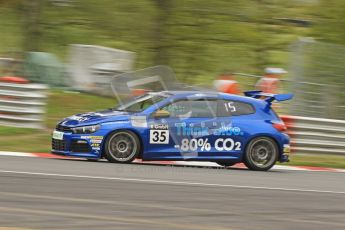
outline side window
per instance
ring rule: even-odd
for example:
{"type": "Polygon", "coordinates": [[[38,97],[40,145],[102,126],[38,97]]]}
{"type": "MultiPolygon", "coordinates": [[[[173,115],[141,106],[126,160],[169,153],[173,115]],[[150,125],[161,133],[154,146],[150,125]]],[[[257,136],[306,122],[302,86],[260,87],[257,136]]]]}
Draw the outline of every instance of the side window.
{"type": "Polygon", "coordinates": [[[215,100],[207,100],[204,99],[200,100],[183,100],[171,103],[161,109],[165,110],[169,112],[171,117],[184,118],[195,118],[214,117],[216,116],[217,108],[217,101],[215,100]]]}
{"type": "Polygon", "coordinates": [[[220,100],[218,103],[218,109],[217,113],[219,117],[234,116],[245,115],[255,113],[255,109],[254,108],[251,104],[237,101],[224,100],[220,100]]]}

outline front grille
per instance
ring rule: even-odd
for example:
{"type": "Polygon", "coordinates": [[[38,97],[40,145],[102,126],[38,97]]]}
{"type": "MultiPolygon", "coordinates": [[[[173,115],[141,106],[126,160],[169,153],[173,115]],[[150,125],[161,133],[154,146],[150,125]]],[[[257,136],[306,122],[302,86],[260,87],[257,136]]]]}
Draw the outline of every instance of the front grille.
{"type": "Polygon", "coordinates": [[[82,142],[79,140],[73,140],[71,144],[71,147],[70,148],[72,152],[87,153],[91,152],[91,148],[89,144],[86,142],[82,142]]]}
{"type": "Polygon", "coordinates": [[[57,131],[66,132],[72,132],[72,129],[69,127],[64,126],[60,125],[57,125],[56,128],[57,131]]]}
{"type": "Polygon", "coordinates": [[[67,145],[65,140],[62,140],[52,139],[52,149],[55,150],[62,151],[66,151],[67,149],[67,145]]]}

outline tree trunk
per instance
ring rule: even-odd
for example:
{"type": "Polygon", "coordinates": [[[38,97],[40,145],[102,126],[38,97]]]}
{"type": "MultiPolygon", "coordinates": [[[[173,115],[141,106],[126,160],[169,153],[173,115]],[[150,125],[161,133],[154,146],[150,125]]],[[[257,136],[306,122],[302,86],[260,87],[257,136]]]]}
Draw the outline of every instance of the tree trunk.
{"type": "Polygon", "coordinates": [[[154,56],[153,61],[155,65],[166,64],[168,64],[169,60],[168,54],[166,46],[168,42],[167,31],[168,33],[168,22],[169,18],[171,15],[171,9],[172,5],[171,4],[171,0],[154,0],[154,2],[158,10],[157,17],[155,22],[155,26],[153,34],[153,46],[154,56]]]}
{"type": "Polygon", "coordinates": [[[41,0],[22,0],[21,2],[20,13],[23,28],[23,47],[24,51],[39,51],[40,29],[39,20],[41,4],[41,0]]]}

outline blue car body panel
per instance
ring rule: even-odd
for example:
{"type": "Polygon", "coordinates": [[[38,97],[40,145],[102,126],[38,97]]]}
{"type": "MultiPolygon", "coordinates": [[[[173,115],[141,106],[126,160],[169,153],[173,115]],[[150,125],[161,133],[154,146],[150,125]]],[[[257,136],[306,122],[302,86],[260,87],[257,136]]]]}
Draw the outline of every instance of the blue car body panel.
{"type": "Polygon", "coordinates": [[[279,131],[272,126],[272,122],[281,122],[267,101],[249,97],[221,93],[179,92],[169,92],[169,96],[165,99],[139,113],[132,113],[120,111],[109,110],[75,115],[65,119],[57,124],[57,130],[64,133],[60,140],[53,139],[52,153],[61,155],[94,159],[102,158],[107,138],[110,134],[119,130],[130,130],[138,135],[142,145],[142,151],[141,156],[143,160],[186,160],[215,161],[226,160],[236,162],[242,162],[246,145],[254,138],[261,136],[269,137],[275,140],[279,149],[280,155],[279,161],[288,161],[288,156],[284,153],[285,146],[289,146],[289,136],[279,131]],[[172,102],[181,100],[186,98],[190,100],[202,98],[203,99],[233,101],[241,102],[249,104],[254,108],[255,112],[250,114],[226,117],[198,118],[187,118],[182,121],[178,118],[172,118],[156,119],[151,116],[158,109],[172,102]],[[163,127],[168,127],[170,139],[168,143],[154,144],[150,143],[150,130],[161,125],[163,127]],[[100,125],[100,127],[96,132],[87,134],[73,134],[71,130],[72,128],[92,125],[100,125]],[[189,143],[193,149],[186,151],[180,151],[186,138],[190,142],[194,138],[193,144],[189,143]],[[78,146],[77,150],[72,146],[78,146]]]}

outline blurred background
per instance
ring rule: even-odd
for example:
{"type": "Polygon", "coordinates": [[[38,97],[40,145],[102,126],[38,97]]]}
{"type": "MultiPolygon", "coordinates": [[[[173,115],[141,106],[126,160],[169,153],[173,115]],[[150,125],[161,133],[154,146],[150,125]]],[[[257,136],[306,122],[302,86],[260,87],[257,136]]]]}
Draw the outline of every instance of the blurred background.
{"type": "Polygon", "coordinates": [[[345,2],[341,0],[230,0],[131,0],[123,1],[101,0],[0,0],[0,151],[50,152],[50,134],[57,121],[64,117],[78,113],[113,107],[116,103],[109,87],[110,79],[117,74],[157,65],[168,65],[174,70],[179,81],[191,85],[233,93],[256,89],[273,93],[294,92],[295,100],[276,109],[289,126],[295,155],[291,164],[345,167],[345,64],[345,2]]]}

